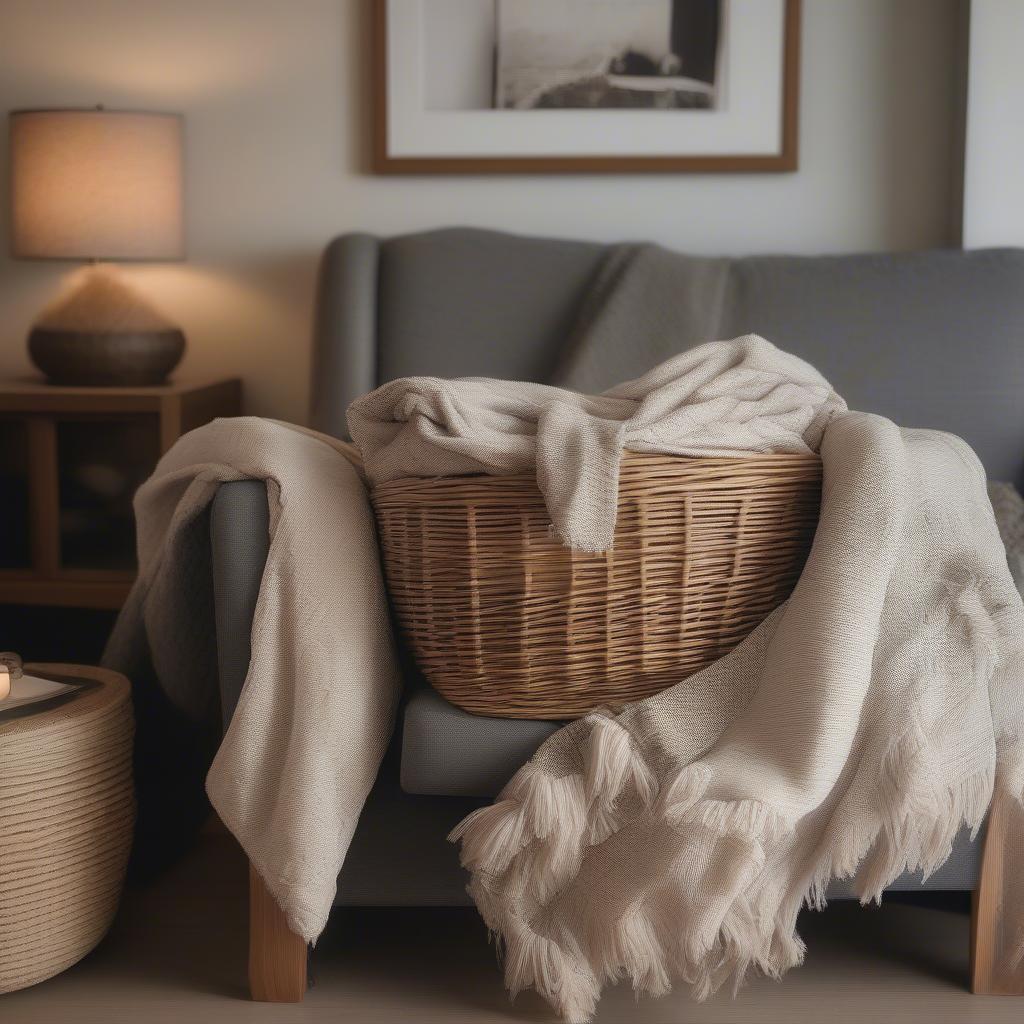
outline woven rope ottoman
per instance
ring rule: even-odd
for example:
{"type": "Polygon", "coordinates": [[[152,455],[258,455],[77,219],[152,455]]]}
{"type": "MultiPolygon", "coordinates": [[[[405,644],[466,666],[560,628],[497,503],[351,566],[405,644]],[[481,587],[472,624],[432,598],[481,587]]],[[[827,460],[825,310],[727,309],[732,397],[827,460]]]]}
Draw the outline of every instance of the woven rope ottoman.
{"type": "Polygon", "coordinates": [[[89,685],[65,703],[47,704],[30,715],[0,716],[0,993],[26,987],[58,974],[88,953],[106,933],[117,909],[131,844],[134,813],[132,774],[133,719],[129,683],[122,675],[97,668],[39,664],[26,666],[26,673],[89,685]]]}

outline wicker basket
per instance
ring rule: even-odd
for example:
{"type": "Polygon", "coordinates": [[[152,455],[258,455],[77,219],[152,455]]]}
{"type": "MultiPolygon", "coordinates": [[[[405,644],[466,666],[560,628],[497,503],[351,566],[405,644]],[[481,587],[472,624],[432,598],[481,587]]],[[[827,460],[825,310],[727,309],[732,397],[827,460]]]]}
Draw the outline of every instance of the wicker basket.
{"type": "Polygon", "coordinates": [[[0,722],[0,994],[26,987],[53,976],[79,960],[96,945],[108,930],[118,905],[132,841],[134,806],[132,771],[133,718],[129,683],[123,676],[98,668],[62,665],[34,665],[25,669],[44,676],[94,684],[69,702],[0,722]]]}
{"type": "Polygon", "coordinates": [[[699,459],[626,453],[621,469],[614,549],[605,556],[572,552],[552,536],[543,499],[532,476],[469,476],[398,480],[377,486],[373,493],[389,591],[403,633],[428,681],[451,702],[475,714],[522,718],[574,718],[600,705],[638,700],[683,679],[728,652],[789,595],[804,563],[817,522],[822,468],[818,457],[794,455],[699,459]]]}

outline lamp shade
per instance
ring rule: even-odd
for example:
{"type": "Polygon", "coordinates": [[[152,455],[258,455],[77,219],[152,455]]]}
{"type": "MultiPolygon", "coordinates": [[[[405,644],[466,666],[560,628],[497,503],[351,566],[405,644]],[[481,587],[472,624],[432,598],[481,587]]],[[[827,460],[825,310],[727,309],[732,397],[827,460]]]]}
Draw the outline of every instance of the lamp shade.
{"type": "Polygon", "coordinates": [[[119,260],[170,260],[184,257],[182,181],[182,119],[179,115],[96,110],[18,111],[10,115],[12,214],[12,250],[14,257],[31,258],[119,260]]]}

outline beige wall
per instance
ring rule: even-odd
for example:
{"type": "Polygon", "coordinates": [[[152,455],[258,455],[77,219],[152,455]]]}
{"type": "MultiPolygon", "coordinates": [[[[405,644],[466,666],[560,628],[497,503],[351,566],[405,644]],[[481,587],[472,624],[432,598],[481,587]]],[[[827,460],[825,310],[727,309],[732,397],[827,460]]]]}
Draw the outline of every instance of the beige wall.
{"type": "MultiPolygon", "coordinates": [[[[810,252],[913,248],[948,243],[951,237],[956,0],[805,0],[800,167],[796,175],[376,179],[365,172],[367,21],[365,0],[0,0],[0,108],[102,104],[183,111],[186,115],[189,262],[178,266],[133,267],[125,272],[185,326],[189,336],[186,372],[240,373],[246,380],[250,411],[295,419],[305,417],[312,294],[316,256],[328,237],[353,228],[389,234],[448,223],[600,239],[647,238],[696,252],[810,252]]],[[[23,338],[37,310],[73,277],[73,265],[14,262],[7,257],[6,219],[0,265],[0,376],[28,372],[23,338]]]]}

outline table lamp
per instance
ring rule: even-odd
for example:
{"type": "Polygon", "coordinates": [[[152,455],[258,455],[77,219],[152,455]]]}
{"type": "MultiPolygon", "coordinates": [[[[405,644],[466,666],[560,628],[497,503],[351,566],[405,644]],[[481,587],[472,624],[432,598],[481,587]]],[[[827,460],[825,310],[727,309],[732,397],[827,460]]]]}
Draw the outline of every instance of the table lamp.
{"type": "Polygon", "coordinates": [[[71,294],[45,310],[29,332],[28,349],[33,362],[54,384],[116,386],[157,385],[179,363],[185,348],[184,334],[108,266],[98,261],[178,260],[184,257],[182,181],[182,119],[179,115],[95,109],[87,110],[37,110],[12,112],[10,122],[12,256],[27,259],[85,260],[93,264],[71,294]]]}

